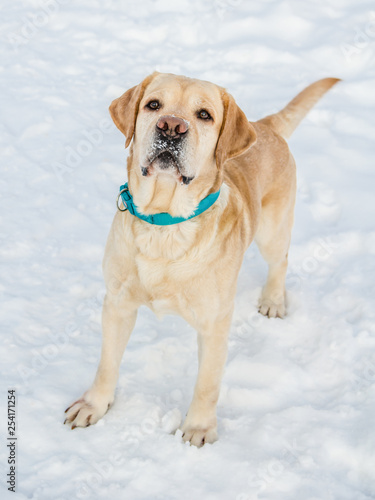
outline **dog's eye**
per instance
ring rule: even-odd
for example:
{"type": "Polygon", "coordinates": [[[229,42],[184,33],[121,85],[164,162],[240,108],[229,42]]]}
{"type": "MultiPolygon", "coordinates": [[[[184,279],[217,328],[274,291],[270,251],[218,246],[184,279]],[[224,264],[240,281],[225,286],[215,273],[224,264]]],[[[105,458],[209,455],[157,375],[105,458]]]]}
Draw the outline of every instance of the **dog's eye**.
{"type": "Polygon", "coordinates": [[[152,110],[158,110],[160,107],[160,102],[157,100],[152,100],[145,106],[148,108],[152,110]]]}
{"type": "Polygon", "coordinates": [[[199,118],[203,120],[211,120],[212,118],[210,114],[206,110],[202,109],[197,113],[198,117],[199,118]]]}

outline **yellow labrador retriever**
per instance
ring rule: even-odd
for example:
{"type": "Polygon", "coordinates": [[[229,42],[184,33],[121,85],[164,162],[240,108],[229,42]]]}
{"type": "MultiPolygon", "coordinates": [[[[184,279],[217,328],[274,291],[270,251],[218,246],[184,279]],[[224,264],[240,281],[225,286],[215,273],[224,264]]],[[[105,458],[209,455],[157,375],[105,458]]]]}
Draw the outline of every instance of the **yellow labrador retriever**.
{"type": "Polygon", "coordinates": [[[295,162],[285,141],[313,105],[339,79],[327,78],[310,85],[278,113],[251,123],[226,90],[209,82],[168,74],[154,73],[111,103],[110,112],[114,122],[126,139],[125,147],[131,146],[127,165],[128,184],[119,200],[121,211],[116,212],[106,247],[103,265],[107,291],[103,307],[103,338],[101,359],[93,386],[68,408],[66,421],[74,427],[85,427],[98,421],[112,404],[122,356],[134,326],[139,305],[147,305],[158,315],[177,313],[198,331],[199,370],[193,398],[182,429],[183,439],[197,446],[217,440],[216,408],[227,351],[227,339],[233,311],[238,273],[247,248],[254,239],[269,266],[268,277],[260,298],[259,310],[263,315],[282,318],[286,313],[285,282],[296,192],[295,162]]]}

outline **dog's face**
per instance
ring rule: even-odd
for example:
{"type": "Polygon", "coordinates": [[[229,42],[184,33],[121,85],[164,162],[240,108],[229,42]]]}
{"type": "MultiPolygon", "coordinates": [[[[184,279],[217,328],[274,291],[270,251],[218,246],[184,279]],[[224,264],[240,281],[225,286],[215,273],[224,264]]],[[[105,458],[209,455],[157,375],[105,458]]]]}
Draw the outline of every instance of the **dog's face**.
{"type": "Polygon", "coordinates": [[[256,140],[255,130],[230,95],[222,88],[208,82],[170,74],[153,73],[137,86],[129,90],[119,98],[112,102],[110,109],[111,115],[116,125],[126,136],[126,148],[133,141],[131,153],[132,157],[132,169],[135,169],[139,178],[161,177],[167,175],[183,186],[193,185],[195,180],[201,178],[212,184],[218,179],[222,164],[227,159],[232,158],[246,151],[256,140]]]}
{"type": "Polygon", "coordinates": [[[168,173],[176,177],[176,181],[188,184],[205,169],[210,169],[215,162],[214,153],[222,122],[224,109],[219,89],[213,84],[170,75],[157,75],[145,89],[144,94],[140,102],[136,123],[133,148],[139,159],[139,165],[144,176],[168,173]]]}

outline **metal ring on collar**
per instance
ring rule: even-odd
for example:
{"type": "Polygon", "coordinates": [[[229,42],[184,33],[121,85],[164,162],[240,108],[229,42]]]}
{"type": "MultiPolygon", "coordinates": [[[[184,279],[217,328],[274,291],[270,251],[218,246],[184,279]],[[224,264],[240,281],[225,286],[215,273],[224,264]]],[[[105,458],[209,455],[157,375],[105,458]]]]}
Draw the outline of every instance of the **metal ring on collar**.
{"type": "Polygon", "coordinates": [[[122,210],[119,205],[119,200],[123,192],[128,191],[128,188],[124,188],[119,192],[116,203],[117,207],[118,210],[122,212],[123,212],[129,209],[128,208],[126,203],[121,197],[121,201],[124,207],[122,210]]]}

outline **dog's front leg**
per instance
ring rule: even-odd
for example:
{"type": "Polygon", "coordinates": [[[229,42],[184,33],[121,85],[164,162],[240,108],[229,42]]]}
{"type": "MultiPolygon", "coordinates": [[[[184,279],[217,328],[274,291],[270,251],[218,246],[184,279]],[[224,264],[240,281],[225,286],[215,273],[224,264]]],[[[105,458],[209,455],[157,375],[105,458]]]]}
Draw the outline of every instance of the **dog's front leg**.
{"type": "Polygon", "coordinates": [[[101,359],[94,382],[89,390],[85,392],[81,398],[70,406],[66,411],[67,415],[65,422],[72,423],[72,428],[79,427],[86,427],[97,422],[106,412],[113,401],[115,389],[119,373],[120,365],[123,353],[135,324],[137,313],[137,308],[129,303],[124,304],[119,295],[107,293],[103,303],[102,323],[103,333],[101,359]]]}
{"type": "Polygon", "coordinates": [[[182,428],[184,441],[188,441],[192,444],[199,447],[206,443],[211,443],[217,440],[217,428],[216,407],[219,396],[221,380],[227,356],[227,341],[231,320],[232,313],[222,320],[215,322],[198,333],[198,346],[199,368],[198,375],[193,398],[189,410],[182,428]]]}

